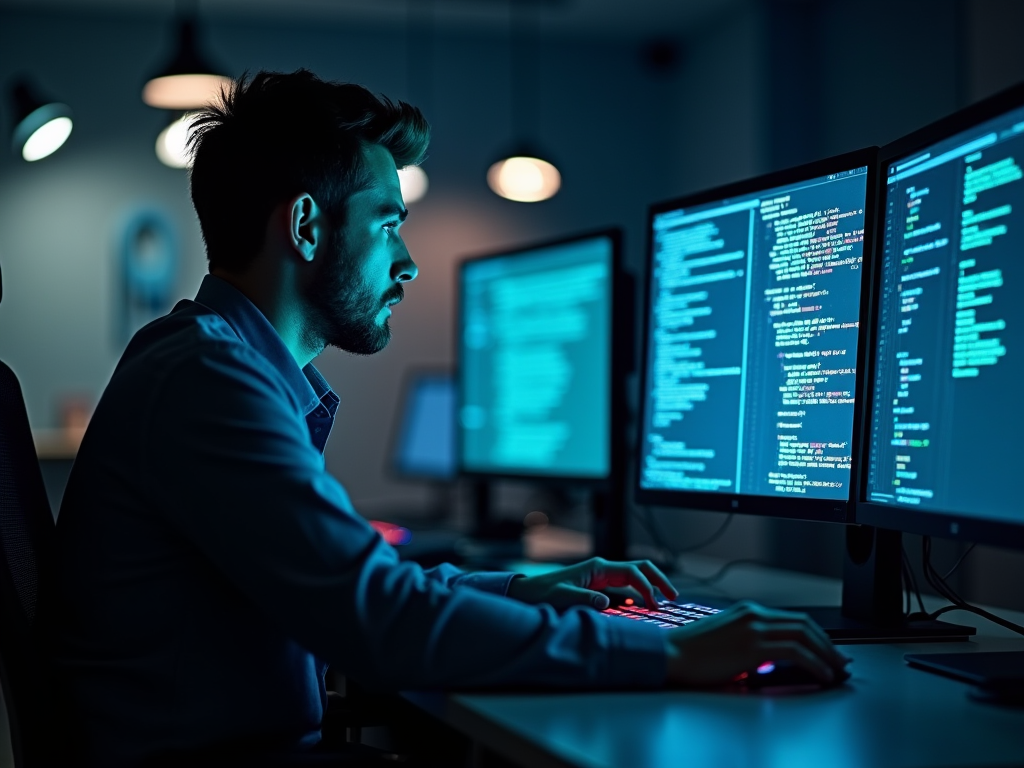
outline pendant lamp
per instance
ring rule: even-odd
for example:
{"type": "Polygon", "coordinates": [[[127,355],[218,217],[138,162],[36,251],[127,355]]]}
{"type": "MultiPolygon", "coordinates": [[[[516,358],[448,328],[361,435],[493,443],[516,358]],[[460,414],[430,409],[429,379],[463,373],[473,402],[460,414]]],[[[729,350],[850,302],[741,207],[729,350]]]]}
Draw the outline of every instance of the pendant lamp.
{"type": "Polygon", "coordinates": [[[66,104],[43,98],[31,88],[27,81],[19,80],[13,85],[11,92],[14,120],[14,129],[12,135],[12,149],[14,153],[29,162],[38,161],[54,153],[64,144],[72,132],[73,125],[71,109],[66,104]]]}
{"type": "Polygon", "coordinates": [[[168,64],[147,80],[143,89],[142,99],[149,106],[164,109],[183,111],[199,109],[218,98],[222,90],[231,84],[231,78],[219,73],[200,53],[197,41],[197,25],[194,16],[181,16],[177,21],[177,43],[176,52],[168,64]]]}
{"type": "Polygon", "coordinates": [[[546,152],[524,137],[535,124],[539,110],[538,85],[538,54],[539,24],[537,0],[510,0],[511,94],[512,117],[516,138],[510,151],[502,153],[499,159],[490,166],[487,175],[488,186],[498,195],[513,201],[531,203],[546,200],[554,196],[561,188],[561,174],[546,152]]]}
{"type": "Polygon", "coordinates": [[[527,146],[518,148],[504,155],[504,157],[491,165],[487,174],[488,185],[496,194],[507,199],[519,202],[539,202],[553,197],[561,187],[561,175],[556,166],[548,160],[544,159],[543,153],[527,146]]]}
{"type": "Polygon", "coordinates": [[[188,112],[183,114],[173,113],[170,121],[157,137],[155,148],[158,159],[165,165],[172,168],[185,168],[191,166],[191,157],[188,151],[188,141],[192,132],[192,120],[196,117],[195,113],[188,112]]]}

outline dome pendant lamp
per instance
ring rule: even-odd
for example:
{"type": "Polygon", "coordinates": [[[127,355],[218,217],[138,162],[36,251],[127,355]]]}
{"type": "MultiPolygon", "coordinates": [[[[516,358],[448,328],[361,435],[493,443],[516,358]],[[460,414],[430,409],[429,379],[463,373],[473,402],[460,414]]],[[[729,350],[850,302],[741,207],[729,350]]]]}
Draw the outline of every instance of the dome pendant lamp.
{"type": "Polygon", "coordinates": [[[12,151],[26,161],[31,162],[40,160],[56,152],[66,141],[72,132],[73,123],[71,109],[65,104],[40,98],[23,79],[13,85],[11,92],[14,120],[14,128],[12,136],[12,151]]]}
{"type": "Polygon", "coordinates": [[[178,169],[190,167],[192,159],[188,147],[188,143],[192,133],[192,123],[197,113],[189,112],[182,114],[173,111],[168,125],[161,131],[156,140],[155,149],[158,159],[166,166],[178,169]]]}
{"type": "Polygon", "coordinates": [[[502,154],[500,159],[491,165],[486,176],[490,188],[501,197],[518,202],[539,202],[553,197],[561,187],[561,175],[549,156],[532,143],[522,138],[526,132],[525,126],[535,123],[539,110],[539,78],[537,74],[539,38],[538,0],[510,0],[511,32],[511,100],[513,123],[517,139],[509,152],[502,154]]]}
{"type": "Polygon", "coordinates": [[[193,15],[179,17],[177,24],[177,49],[171,61],[156,74],[149,78],[143,89],[142,98],[147,105],[162,109],[184,111],[200,109],[218,98],[223,88],[231,86],[231,78],[218,73],[200,53],[197,42],[197,25],[193,15]]]}
{"type": "Polygon", "coordinates": [[[539,202],[553,197],[561,187],[561,175],[556,166],[544,158],[542,153],[528,146],[519,146],[500,160],[491,165],[487,174],[488,185],[497,194],[507,199],[520,202],[539,202]]]}

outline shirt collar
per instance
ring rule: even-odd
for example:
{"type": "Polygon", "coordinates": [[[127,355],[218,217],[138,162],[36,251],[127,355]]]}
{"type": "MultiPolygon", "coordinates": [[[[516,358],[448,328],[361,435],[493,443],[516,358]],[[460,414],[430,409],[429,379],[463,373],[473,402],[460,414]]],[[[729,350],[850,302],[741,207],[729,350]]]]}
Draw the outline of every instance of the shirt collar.
{"type": "Polygon", "coordinates": [[[322,376],[311,363],[300,369],[278,333],[259,309],[240,291],[221,278],[208,274],[204,278],[194,301],[215,312],[228,323],[243,342],[251,346],[271,363],[284,378],[304,413],[309,414],[323,404],[331,410],[336,410],[339,399],[322,376]]]}

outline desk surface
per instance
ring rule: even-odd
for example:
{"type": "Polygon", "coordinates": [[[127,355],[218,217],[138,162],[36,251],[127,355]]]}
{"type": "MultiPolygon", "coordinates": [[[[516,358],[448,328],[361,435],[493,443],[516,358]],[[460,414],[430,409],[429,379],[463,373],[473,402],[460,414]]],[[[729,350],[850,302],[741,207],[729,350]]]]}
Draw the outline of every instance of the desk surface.
{"type": "MultiPolygon", "coordinates": [[[[1024,765],[1024,710],[999,708],[969,700],[968,685],[908,667],[903,660],[904,653],[994,650],[1024,650],[1024,638],[958,611],[949,619],[979,627],[979,638],[969,643],[843,646],[843,652],[853,658],[852,679],[840,689],[800,694],[779,694],[666,691],[657,692],[508,694],[408,694],[408,698],[488,748],[521,765],[644,768],[687,766],[799,767],[812,766],[847,767],[1024,765]]],[[[837,604],[839,584],[833,580],[748,567],[723,580],[722,590],[776,604],[837,604]]]]}

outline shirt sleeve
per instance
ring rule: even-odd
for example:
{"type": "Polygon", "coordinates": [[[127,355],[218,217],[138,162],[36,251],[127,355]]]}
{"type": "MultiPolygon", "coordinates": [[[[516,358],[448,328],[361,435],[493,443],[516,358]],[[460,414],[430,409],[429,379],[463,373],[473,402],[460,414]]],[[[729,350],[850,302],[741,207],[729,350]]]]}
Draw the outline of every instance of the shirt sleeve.
{"type": "Polygon", "coordinates": [[[311,445],[305,425],[288,398],[285,382],[250,348],[225,343],[181,363],[163,381],[140,425],[148,439],[144,471],[159,503],[159,513],[266,615],[305,648],[363,684],[380,689],[501,686],[590,687],[652,687],[664,683],[666,664],[663,631],[651,625],[607,618],[585,608],[558,614],[549,606],[530,606],[502,596],[513,574],[465,574],[452,567],[425,571],[415,563],[400,561],[396,553],[353,509],[346,491],[324,469],[321,454],[311,445]]]}
{"type": "Polygon", "coordinates": [[[425,576],[438,581],[450,587],[462,586],[475,588],[482,591],[500,595],[506,595],[511,581],[522,574],[510,572],[466,572],[450,564],[445,563],[438,566],[424,570],[425,576]]]}

